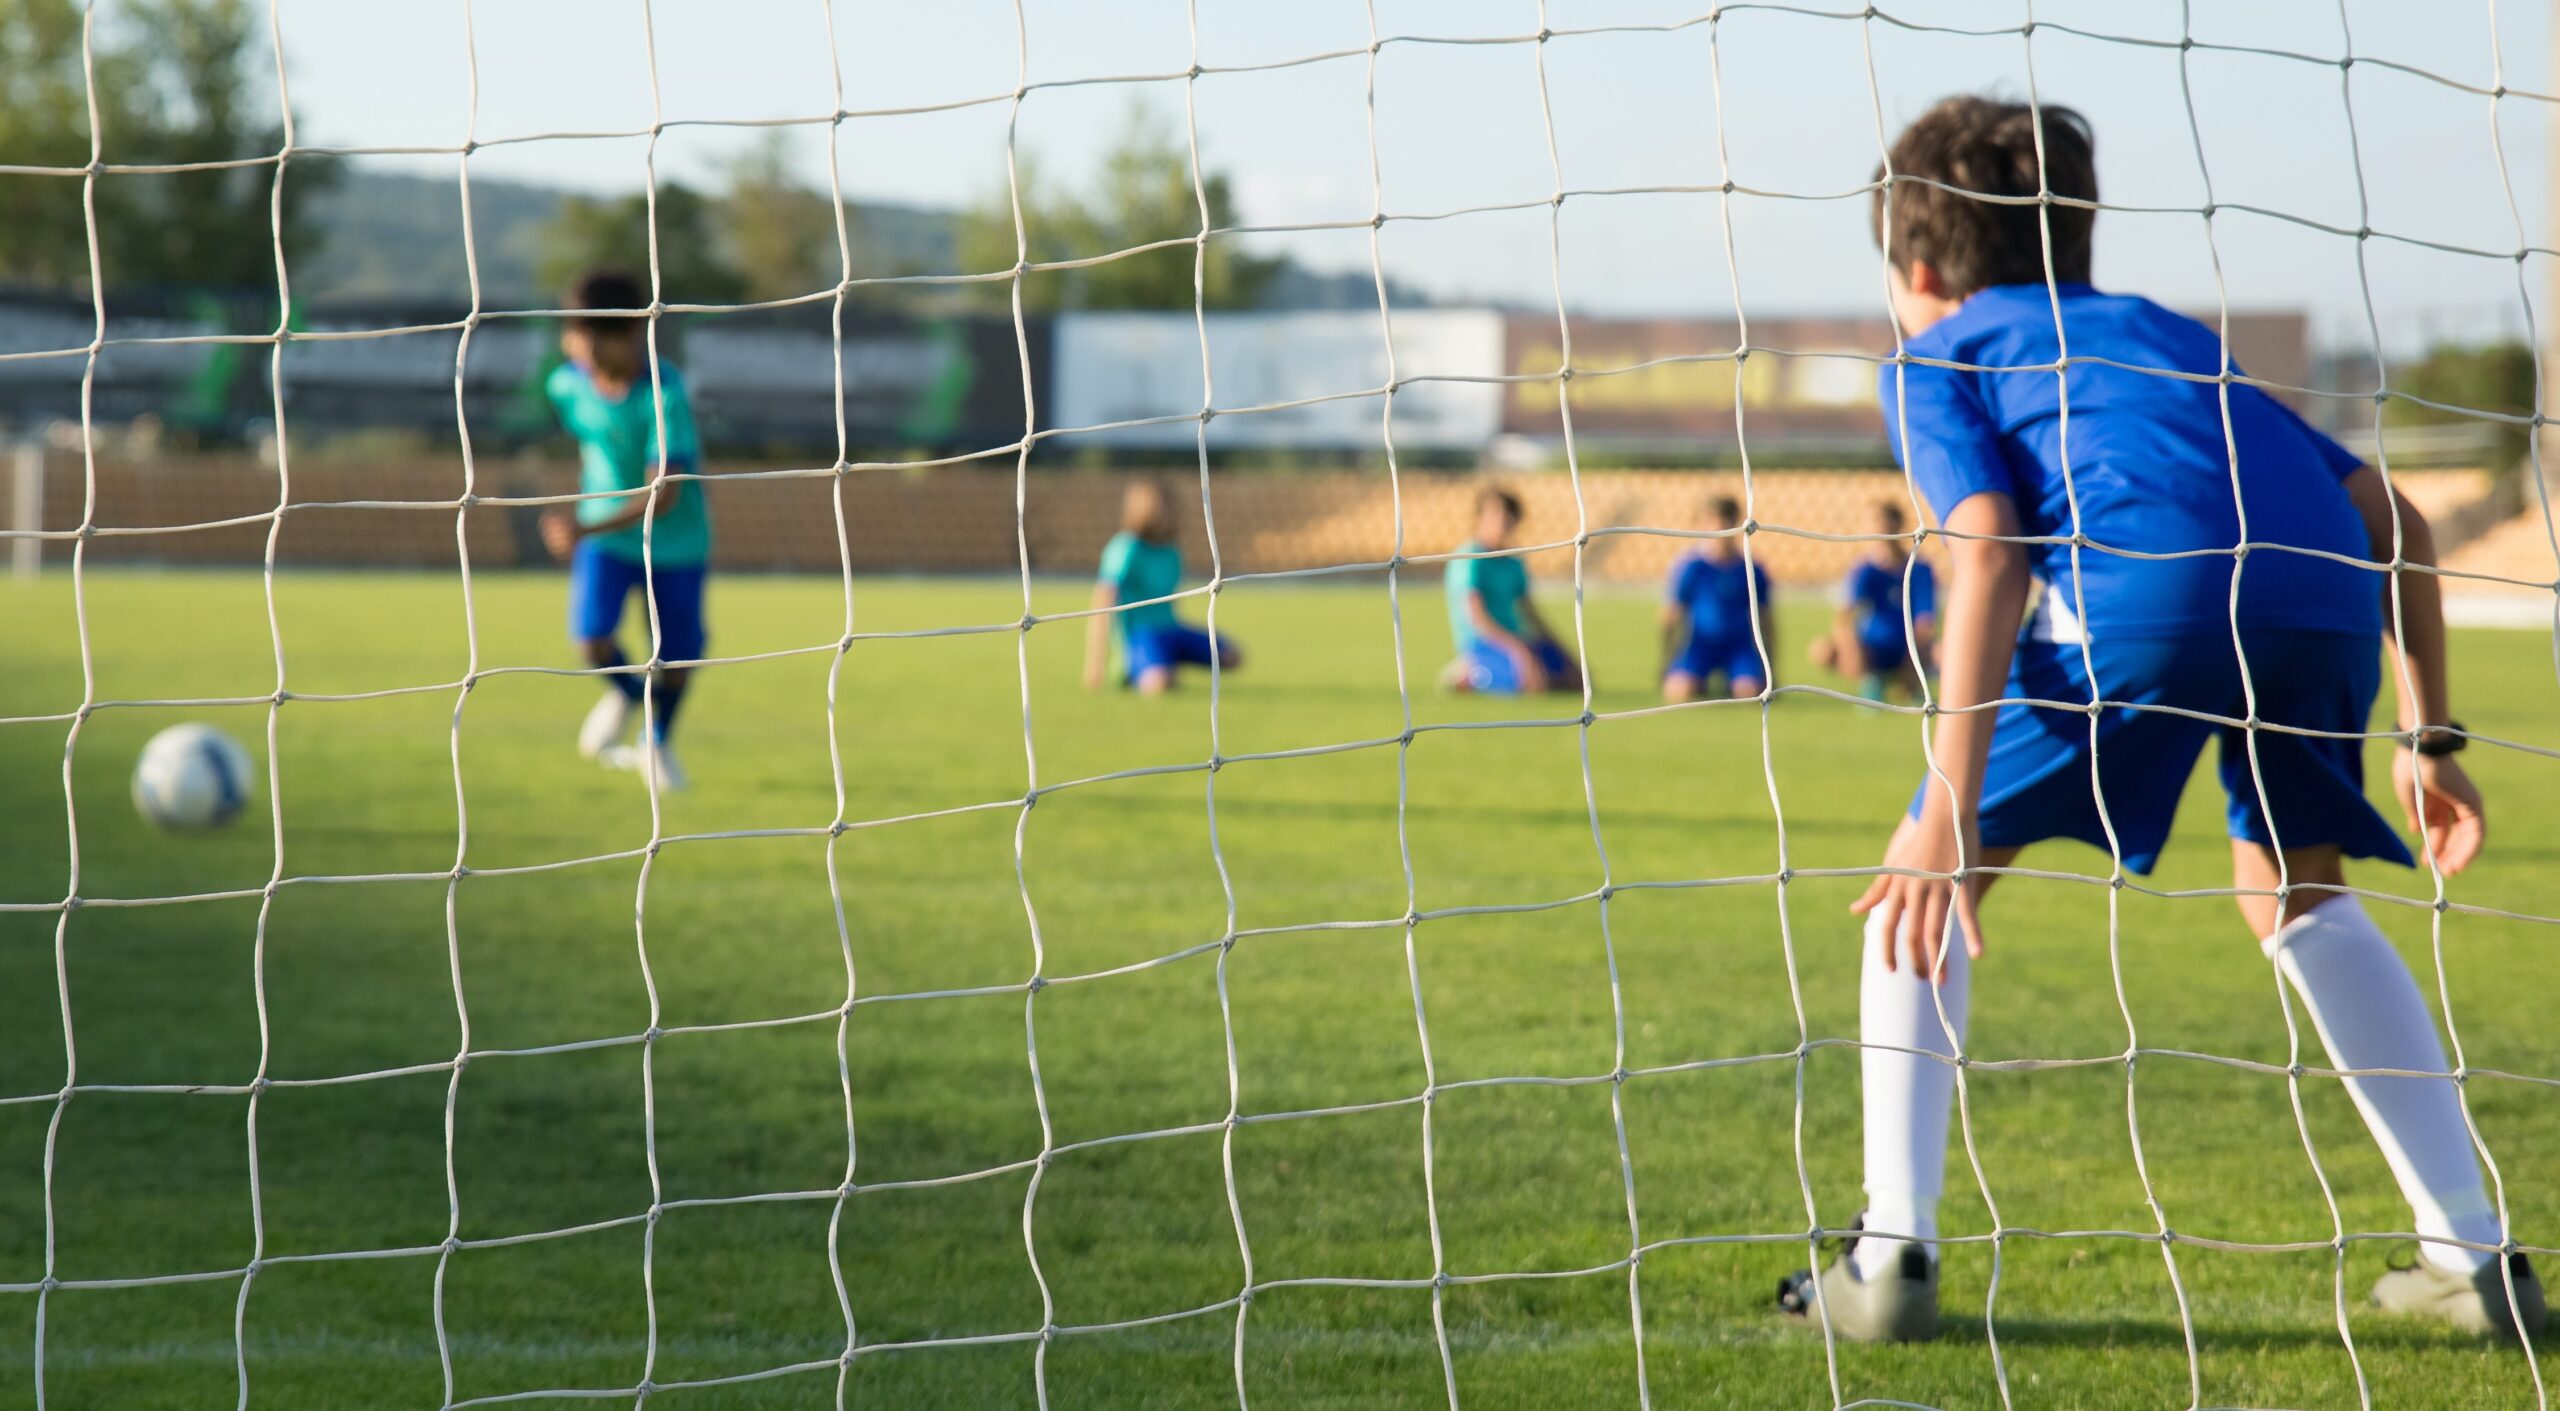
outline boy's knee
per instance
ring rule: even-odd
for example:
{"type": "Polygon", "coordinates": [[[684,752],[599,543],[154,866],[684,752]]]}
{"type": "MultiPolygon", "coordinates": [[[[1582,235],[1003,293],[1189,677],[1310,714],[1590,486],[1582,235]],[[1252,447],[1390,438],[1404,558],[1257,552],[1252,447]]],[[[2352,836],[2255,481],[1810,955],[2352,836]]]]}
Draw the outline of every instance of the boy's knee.
{"type": "Polygon", "coordinates": [[[581,639],[579,646],[589,665],[600,666],[614,665],[621,661],[622,655],[617,640],[610,636],[581,639]]]}

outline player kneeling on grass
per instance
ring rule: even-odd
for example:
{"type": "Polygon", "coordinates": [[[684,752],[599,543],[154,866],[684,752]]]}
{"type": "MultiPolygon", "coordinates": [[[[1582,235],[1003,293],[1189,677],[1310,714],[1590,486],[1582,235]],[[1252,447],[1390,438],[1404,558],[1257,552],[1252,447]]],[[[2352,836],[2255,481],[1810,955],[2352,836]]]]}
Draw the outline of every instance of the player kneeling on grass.
{"type": "Polygon", "coordinates": [[[1554,639],[1529,595],[1527,567],[1519,557],[1505,553],[1524,514],[1520,500],[1507,490],[1488,486],[1477,495],[1473,535],[1446,565],[1445,584],[1457,657],[1441,675],[1447,689],[1501,695],[1581,689],[1580,665],[1554,639]]]}
{"type": "Polygon", "coordinates": [[[1811,645],[1815,663],[1857,680],[1862,697],[1883,702],[1896,688],[1915,700],[1921,695],[1920,664],[1933,661],[1936,614],[1935,575],[1926,562],[1914,560],[1902,538],[1906,521],[1901,507],[1886,501],[1875,508],[1874,540],[1846,577],[1831,632],[1811,645]]]}
{"type": "Polygon", "coordinates": [[[1978,905],[1992,878],[1960,869],[2007,866],[2025,845],[2055,837],[2120,847],[2126,869],[2149,872],[2202,747],[2217,736],[2240,911],[2305,1008],[2347,1088],[2412,1210],[2421,1255],[2374,1286],[2377,1305],[2504,1337],[2544,1326],[2544,1292],[2523,1254],[2497,1255],[2503,1239],[2451,1078],[2370,1075],[2369,1069],[2444,1074],[2448,1063],[2426,1003],[2403,960],[2344,886],[2344,856],[2412,863],[2400,838],[2364,799],[2361,742],[2386,656],[2399,698],[2394,790],[2444,873],[2464,869],[2484,841],[2481,799],[2454,756],[2466,738],[2450,715],[2439,582],[2428,572],[2392,577],[2346,561],[2433,563],[2430,528],[2379,476],[2254,386],[2217,383],[2224,351],[2214,331],[2141,300],[2088,286],[2095,185],[2091,136],[2080,117],[2060,108],[2034,109],[1963,96],[1930,109],[1891,148],[1891,208],[1877,202],[1896,310],[1914,360],[1881,369],[1882,408],[1898,456],[1951,537],[1934,756],[1946,779],[1925,781],[1866,894],[1860,1017],[1866,1206],[1861,1234],[1834,1263],[1783,1282],[1780,1303],[1859,1340],[1925,1337],[1937,1328],[1937,1217],[1971,964],[1984,950],[1978,905]],[[1999,698],[2108,702],[2100,715],[2012,704],[1973,710],[1999,698]],[[2019,631],[2031,575],[2045,580],[2044,606],[2019,631]],[[2073,363],[2058,380],[2057,302],[2073,363]],[[2064,204],[2038,205],[2038,169],[2064,204]]]}
{"type": "Polygon", "coordinates": [[[1179,589],[1183,573],[1182,554],[1175,537],[1170,497],[1156,481],[1134,481],[1124,494],[1121,530],[1107,542],[1101,558],[1086,648],[1084,680],[1088,690],[1103,685],[1111,638],[1116,636],[1125,684],[1150,697],[1173,687],[1179,667],[1217,665],[1225,671],[1240,667],[1243,653],[1232,639],[1180,622],[1170,599],[1179,589]]]}
{"type": "MultiPolygon", "coordinates": [[[[595,271],[579,278],[567,295],[571,314],[560,336],[566,361],[549,375],[545,390],[559,418],[581,447],[581,499],[574,508],[546,512],[541,531],[552,554],[570,562],[570,630],[592,667],[610,670],[630,665],[616,637],[628,598],[643,593],[643,629],[654,606],[659,663],[700,660],[706,647],[703,601],[712,530],[699,484],[660,479],[660,471],[689,474],[699,468],[699,448],[685,383],[675,367],[659,359],[653,380],[644,319],[621,311],[644,311],[651,302],[635,277],[617,271],[595,271]]],[[[635,748],[623,739],[643,699],[643,677],[617,670],[578,733],[579,753],[613,767],[636,770],[657,789],[682,789],[686,781],[668,742],[691,672],[682,664],[661,666],[650,698],[650,737],[635,748]]]]}
{"type": "Polygon", "coordinates": [[[1766,568],[1746,561],[1736,535],[1741,522],[1741,505],[1731,496],[1718,496],[1706,505],[1705,527],[1725,537],[1710,539],[1675,565],[1661,616],[1666,665],[1662,677],[1662,697],[1671,704],[1694,700],[1720,683],[1732,698],[1758,697],[1768,682],[1762,643],[1775,650],[1772,588],[1766,568]],[[1755,597],[1760,631],[1756,639],[1753,630],[1755,597]]]}

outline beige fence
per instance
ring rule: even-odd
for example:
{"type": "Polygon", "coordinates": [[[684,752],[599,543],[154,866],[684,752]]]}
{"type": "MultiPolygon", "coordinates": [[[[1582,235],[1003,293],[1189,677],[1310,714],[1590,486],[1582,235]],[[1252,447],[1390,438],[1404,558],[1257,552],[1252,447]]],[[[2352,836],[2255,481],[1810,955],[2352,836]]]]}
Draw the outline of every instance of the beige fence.
{"type": "MultiPolygon", "coordinates": [[[[246,456],[97,461],[91,525],[111,531],[91,538],[90,561],[249,565],[263,560],[272,526],[278,562],[290,565],[452,567],[457,561],[457,518],[475,568],[545,565],[533,505],[479,505],[457,511],[464,483],[459,459],[296,459],[286,513],[277,517],[279,472],[246,456]]],[[[1005,572],[1017,567],[1015,479],[1009,467],[941,468],[709,482],[723,569],[834,572],[848,557],[855,572],[1005,572]]],[[[1384,562],[1392,553],[1400,500],[1406,554],[1446,553],[1465,538],[1480,475],[1407,472],[1393,489],[1383,472],[1218,471],[1211,484],[1222,563],[1230,574],[1384,562]]],[[[1878,503],[1910,503],[1904,477],[1886,470],[1781,470],[1751,476],[1755,517],[1767,527],[1752,549],[1782,583],[1826,582],[1843,572],[1860,547],[1785,532],[1870,533],[1878,503]]],[[[1025,527],[1035,572],[1085,572],[1115,527],[1125,475],[1039,467],[1029,476],[1025,527]]],[[[1602,471],[1579,478],[1590,528],[1693,529],[1709,497],[1744,492],[1739,472],[1602,471]]],[[[1606,533],[1591,538],[1585,568],[1597,580],[1645,580],[1661,577],[1689,542],[1671,534],[1606,533]]],[[[1576,534],[1574,483],[1560,471],[1503,478],[1529,505],[1523,543],[1565,542],[1576,534]]],[[[560,461],[502,459],[479,464],[478,493],[498,497],[568,493],[575,469],[560,461]]],[[[81,525],[91,477],[75,454],[49,456],[41,494],[43,528],[61,532],[81,525]]],[[[2436,514],[2487,494],[2490,478],[2480,471],[2425,471],[2399,477],[2415,501],[2436,514]]],[[[1196,572],[1208,569],[1195,475],[1180,471],[1160,474],[1185,509],[1182,538],[1196,572]]],[[[1535,555],[1532,568],[1545,575],[1570,573],[1569,550],[1535,555]]],[[[46,561],[68,561],[68,542],[47,542],[46,561]]]]}

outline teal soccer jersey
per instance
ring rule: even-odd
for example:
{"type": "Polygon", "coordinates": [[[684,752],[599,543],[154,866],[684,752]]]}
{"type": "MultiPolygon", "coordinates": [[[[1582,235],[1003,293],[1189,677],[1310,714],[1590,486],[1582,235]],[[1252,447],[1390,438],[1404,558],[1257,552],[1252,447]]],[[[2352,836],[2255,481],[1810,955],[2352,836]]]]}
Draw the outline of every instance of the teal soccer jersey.
{"type": "MultiPolygon", "coordinates": [[[[1516,637],[1523,633],[1521,604],[1528,591],[1528,574],[1524,563],[1519,557],[1455,558],[1447,564],[1445,582],[1454,641],[1462,650],[1473,644],[1478,635],[1469,613],[1467,599],[1470,591],[1481,595],[1491,620],[1516,637]]],[[[1482,553],[1482,547],[1471,540],[1457,551],[1462,554],[1482,553]]]]}
{"type": "MultiPolygon", "coordinates": [[[[1175,543],[1152,543],[1129,531],[1117,533],[1104,548],[1098,574],[1099,580],[1115,588],[1117,602],[1127,604],[1168,598],[1179,589],[1183,566],[1181,550],[1175,543]]],[[[1173,626],[1177,618],[1171,601],[1159,601],[1128,608],[1114,615],[1115,631],[1124,642],[1136,630],[1173,626]]]]}
{"type": "MultiPolygon", "coordinates": [[[[601,497],[579,501],[575,509],[580,523],[594,524],[628,511],[634,497],[615,493],[641,490],[649,484],[659,461],[658,406],[645,375],[619,401],[602,395],[584,369],[566,362],[550,373],[545,390],[563,425],[581,445],[581,492],[601,497]]],[[[650,531],[649,558],[666,567],[693,567],[708,562],[712,529],[701,482],[689,481],[673,506],[657,516],[650,531]]],[[[660,364],[668,468],[678,473],[699,469],[699,445],[684,379],[672,365],[660,364]]],[[[636,525],[592,539],[602,552],[633,564],[643,560],[642,528],[636,525]]]]}

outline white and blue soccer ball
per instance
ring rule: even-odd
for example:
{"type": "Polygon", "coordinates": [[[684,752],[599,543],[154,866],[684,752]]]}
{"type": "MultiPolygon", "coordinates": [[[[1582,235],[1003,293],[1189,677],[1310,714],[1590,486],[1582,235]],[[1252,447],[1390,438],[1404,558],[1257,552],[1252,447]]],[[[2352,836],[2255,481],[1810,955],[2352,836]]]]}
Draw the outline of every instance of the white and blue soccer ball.
{"type": "Polygon", "coordinates": [[[173,726],[158,733],[145,745],[132,778],[132,795],[137,809],[150,823],[165,829],[205,829],[226,825],[240,814],[251,797],[253,764],[247,751],[229,735],[209,725],[191,722],[173,726]]]}

